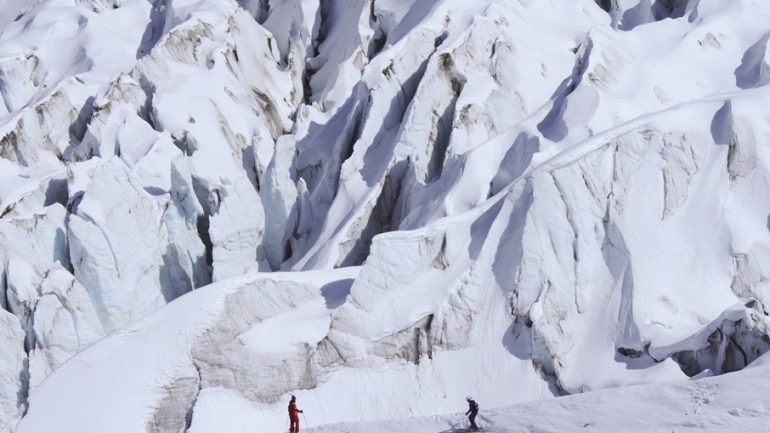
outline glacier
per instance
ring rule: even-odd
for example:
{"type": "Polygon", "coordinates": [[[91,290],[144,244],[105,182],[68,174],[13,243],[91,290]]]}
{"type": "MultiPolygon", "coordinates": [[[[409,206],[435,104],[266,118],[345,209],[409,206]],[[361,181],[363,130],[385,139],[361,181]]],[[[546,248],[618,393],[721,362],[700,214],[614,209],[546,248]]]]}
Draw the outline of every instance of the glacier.
{"type": "Polygon", "coordinates": [[[0,355],[0,433],[285,431],[287,398],[296,394],[314,431],[458,431],[464,396],[473,395],[491,418],[487,425],[500,432],[601,424],[596,431],[618,431],[623,417],[593,421],[620,407],[669,410],[670,420],[644,418],[627,431],[671,427],[758,431],[770,408],[760,403],[770,344],[770,153],[765,145],[770,136],[769,4],[748,0],[37,0],[5,0],[0,7],[0,355]],[[688,421],[672,412],[697,410],[688,421]],[[717,397],[718,406],[700,411],[717,397]]]}

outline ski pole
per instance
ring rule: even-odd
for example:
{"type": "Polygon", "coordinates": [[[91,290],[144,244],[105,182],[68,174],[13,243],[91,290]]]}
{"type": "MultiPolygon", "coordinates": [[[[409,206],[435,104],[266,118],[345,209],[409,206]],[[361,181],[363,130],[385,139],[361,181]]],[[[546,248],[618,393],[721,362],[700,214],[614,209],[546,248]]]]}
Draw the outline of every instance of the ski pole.
{"type": "Polygon", "coordinates": [[[303,419],[305,423],[306,428],[307,428],[309,424],[308,423],[306,418],[304,414],[304,412],[301,412],[303,419]]]}

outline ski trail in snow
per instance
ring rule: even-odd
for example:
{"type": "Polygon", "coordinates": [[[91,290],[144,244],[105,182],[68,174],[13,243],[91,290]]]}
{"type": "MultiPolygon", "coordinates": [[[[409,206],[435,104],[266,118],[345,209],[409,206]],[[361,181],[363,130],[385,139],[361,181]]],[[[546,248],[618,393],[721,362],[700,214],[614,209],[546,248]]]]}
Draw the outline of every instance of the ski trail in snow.
{"type": "MultiPolygon", "coordinates": [[[[489,200],[493,200],[499,196],[505,196],[513,185],[538,173],[545,172],[568,166],[580,160],[589,154],[600,149],[619,137],[639,129],[657,117],[676,112],[682,109],[694,106],[722,103],[735,97],[747,97],[746,93],[754,92],[759,93],[768,93],[768,87],[759,87],[761,88],[713,94],[694,100],[682,102],[658,111],[643,114],[614,127],[600,132],[580,142],[565,146],[543,161],[529,168],[516,179],[512,181],[502,188],[498,194],[489,200]]],[[[502,136],[509,134],[513,131],[525,132],[529,129],[524,126],[538,118],[542,113],[538,111],[518,125],[500,133],[468,153],[480,152],[483,146],[492,145],[502,136]]],[[[547,111],[544,107],[539,110],[547,111]]]]}

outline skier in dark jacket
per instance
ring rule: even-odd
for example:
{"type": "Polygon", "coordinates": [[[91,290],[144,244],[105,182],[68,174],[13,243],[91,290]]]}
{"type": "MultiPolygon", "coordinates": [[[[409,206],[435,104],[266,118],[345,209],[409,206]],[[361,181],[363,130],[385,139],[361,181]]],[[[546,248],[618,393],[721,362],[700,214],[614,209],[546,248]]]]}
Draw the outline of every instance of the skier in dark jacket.
{"type": "Polygon", "coordinates": [[[296,407],[296,397],[292,394],[288,409],[290,421],[290,433],[298,433],[300,430],[298,413],[302,413],[304,412],[296,407]]]}
{"type": "Polygon", "coordinates": [[[466,400],[469,405],[469,409],[465,414],[468,415],[470,423],[470,429],[474,431],[478,431],[478,427],[475,422],[475,419],[478,413],[479,408],[477,403],[470,397],[467,397],[466,400]]]}

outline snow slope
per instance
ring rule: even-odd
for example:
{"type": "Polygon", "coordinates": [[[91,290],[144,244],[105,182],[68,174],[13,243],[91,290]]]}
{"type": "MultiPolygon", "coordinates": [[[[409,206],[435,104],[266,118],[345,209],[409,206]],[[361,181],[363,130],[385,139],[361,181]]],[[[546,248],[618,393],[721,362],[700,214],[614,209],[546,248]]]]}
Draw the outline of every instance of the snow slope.
{"type": "MultiPolygon", "coordinates": [[[[239,380],[250,372],[224,371],[229,365],[244,367],[272,362],[279,364],[274,369],[293,358],[304,364],[298,355],[320,340],[330,320],[322,287],[327,287],[329,301],[344,295],[357,271],[354,267],[332,272],[261,276],[253,275],[233,279],[201,289],[172,303],[159,314],[149,316],[122,330],[112,334],[63,365],[46,379],[31,399],[30,411],[14,431],[171,431],[186,423],[185,418],[191,415],[189,403],[199,397],[201,389],[239,380]],[[272,343],[259,335],[281,335],[280,339],[272,343]],[[100,408],[86,415],[83,411],[85,407],[100,408]],[[285,322],[299,322],[294,328],[283,326],[285,322]]],[[[270,378],[269,371],[251,378],[255,395],[277,393],[286,386],[270,378]]]]}
{"type": "Polygon", "coordinates": [[[281,430],[287,397],[295,393],[318,425],[456,413],[468,393],[497,406],[628,385],[672,382],[741,370],[770,349],[770,197],[770,155],[768,30],[770,4],[751,0],[152,0],[11,0],[0,4],[0,318],[0,432],[61,431],[191,432],[281,430]]]}
{"type": "MultiPolygon", "coordinates": [[[[745,370],[718,377],[663,385],[640,385],[557,398],[490,410],[481,410],[476,421],[482,431],[501,433],[553,433],[569,431],[600,432],[686,432],[697,431],[720,432],[762,432],[767,430],[766,420],[770,413],[770,405],[758,396],[768,393],[768,366],[753,366],[745,370]]],[[[465,416],[456,415],[356,424],[340,424],[308,429],[311,433],[353,433],[440,432],[445,433],[464,432],[469,424],[465,416]]]]}

